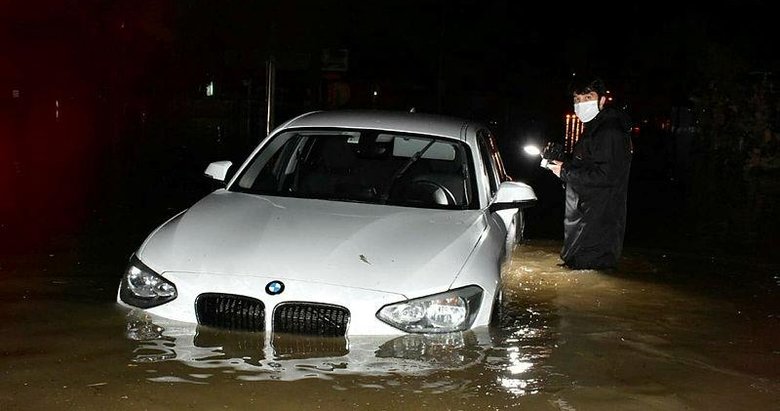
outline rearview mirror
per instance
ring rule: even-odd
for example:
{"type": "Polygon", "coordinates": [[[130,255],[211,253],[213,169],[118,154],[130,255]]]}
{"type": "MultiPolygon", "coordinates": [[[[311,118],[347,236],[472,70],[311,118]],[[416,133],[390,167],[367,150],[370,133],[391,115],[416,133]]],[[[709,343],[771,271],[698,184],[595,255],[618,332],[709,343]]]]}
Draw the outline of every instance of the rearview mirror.
{"type": "Polygon", "coordinates": [[[505,181],[500,184],[494,202],[489,206],[490,211],[495,211],[516,208],[526,208],[535,205],[537,198],[532,187],[524,183],[516,181],[505,181]]]}
{"type": "Polygon", "coordinates": [[[225,182],[229,168],[233,165],[231,161],[217,161],[209,164],[205,171],[205,175],[216,181],[225,182]]]}

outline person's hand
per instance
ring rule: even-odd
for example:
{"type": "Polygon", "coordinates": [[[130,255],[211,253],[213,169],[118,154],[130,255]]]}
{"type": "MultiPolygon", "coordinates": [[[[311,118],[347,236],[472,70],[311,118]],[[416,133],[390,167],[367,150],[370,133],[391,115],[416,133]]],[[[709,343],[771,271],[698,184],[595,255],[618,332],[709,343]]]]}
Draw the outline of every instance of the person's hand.
{"type": "Polygon", "coordinates": [[[556,177],[560,178],[561,169],[563,164],[564,163],[559,163],[554,161],[550,161],[552,162],[548,163],[547,168],[551,170],[556,176],[556,177]]]}

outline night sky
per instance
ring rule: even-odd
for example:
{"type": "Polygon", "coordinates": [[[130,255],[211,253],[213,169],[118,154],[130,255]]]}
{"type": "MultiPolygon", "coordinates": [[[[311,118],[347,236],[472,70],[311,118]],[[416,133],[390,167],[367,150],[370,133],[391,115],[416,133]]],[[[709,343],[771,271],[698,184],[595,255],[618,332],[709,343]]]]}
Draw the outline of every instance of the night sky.
{"type": "Polygon", "coordinates": [[[265,64],[272,55],[277,63],[277,99],[275,124],[308,110],[327,108],[387,108],[461,115],[495,123],[501,132],[498,137],[511,171],[522,174],[518,145],[530,130],[547,140],[561,137],[563,116],[571,107],[565,88],[572,73],[589,69],[603,75],[620,106],[641,126],[668,118],[673,107],[688,107],[697,93],[723,78],[737,79],[777,72],[778,50],[774,16],[765,1],[722,2],[717,5],[690,5],[679,2],[581,2],[577,4],[500,1],[255,1],[13,0],[0,2],[0,191],[4,230],[30,231],[21,221],[33,219],[39,227],[37,237],[76,230],[117,197],[128,203],[128,187],[147,205],[152,192],[164,192],[180,199],[167,206],[181,206],[203,192],[192,190],[181,200],[181,195],[202,173],[202,167],[219,155],[238,161],[266,133],[263,119],[265,64]],[[348,50],[348,70],[329,74],[322,70],[322,50],[348,50]],[[333,102],[327,94],[334,83],[347,84],[350,97],[333,102]],[[216,98],[204,100],[204,87],[213,81],[216,98]]]}
{"type": "MultiPolygon", "coordinates": [[[[525,106],[546,110],[545,99],[562,99],[568,74],[586,68],[598,70],[624,96],[647,111],[683,101],[691,91],[689,83],[702,73],[703,65],[717,64],[719,59],[737,60],[753,71],[771,70],[777,63],[777,36],[771,34],[773,19],[764,1],[727,2],[705,7],[671,2],[645,2],[610,5],[603,2],[565,5],[550,2],[531,6],[512,1],[298,1],[278,2],[228,1],[64,1],[47,0],[35,2],[4,1],[0,39],[4,51],[2,73],[5,82],[24,81],[71,83],[75,76],[88,83],[105,82],[106,70],[120,69],[126,82],[142,77],[147,88],[185,88],[210,76],[262,76],[263,62],[271,54],[284,61],[296,60],[316,71],[321,50],[329,48],[350,50],[349,79],[436,90],[439,81],[445,81],[445,96],[467,99],[467,94],[498,93],[525,106]]],[[[468,113],[468,103],[453,101],[450,110],[468,113]]],[[[151,91],[136,89],[138,96],[151,91]]]]}

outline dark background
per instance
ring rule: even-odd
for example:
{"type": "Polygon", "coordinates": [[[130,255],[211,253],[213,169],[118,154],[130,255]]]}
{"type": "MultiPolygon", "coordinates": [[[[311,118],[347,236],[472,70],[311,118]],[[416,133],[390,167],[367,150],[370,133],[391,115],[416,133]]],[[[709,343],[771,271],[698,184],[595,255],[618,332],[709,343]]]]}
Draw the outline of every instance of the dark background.
{"type": "Polygon", "coordinates": [[[210,161],[228,159],[238,164],[266,134],[266,67],[272,60],[276,71],[275,104],[270,127],[309,110],[351,108],[414,110],[470,117],[492,124],[510,175],[535,186],[540,203],[529,212],[528,238],[560,238],[562,234],[562,189],[556,179],[520,150],[525,143],[563,139],[564,115],[572,110],[565,88],[574,72],[595,71],[607,81],[616,106],[627,110],[634,122],[634,152],[626,245],[734,255],[769,260],[778,243],[778,163],[777,34],[772,32],[776,19],[764,1],[728,2],[703,6],[668,2],[558,4],[550,2],[530,6],[516,1],[299,1],[107,0],[67,1],[0,1],[0,231],[5,249],[23,251],[115,243],[120,253],[129,254],[151,229],[213,188],[201,174],[210,161]],[[214,95],[205,94],[211,82],[214,95]]]}

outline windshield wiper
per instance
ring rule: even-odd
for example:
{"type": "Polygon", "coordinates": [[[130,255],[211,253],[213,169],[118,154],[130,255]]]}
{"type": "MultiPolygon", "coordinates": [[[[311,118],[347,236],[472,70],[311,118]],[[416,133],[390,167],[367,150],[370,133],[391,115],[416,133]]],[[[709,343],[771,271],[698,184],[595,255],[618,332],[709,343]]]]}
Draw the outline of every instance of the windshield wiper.
{"type": "Polygon", "coordinates": [[[425,151],[435,143],[435,140],[431,140],[430,142],[417,152],[400,168],[393,174],[387,187],[381,197],[382,202],[386,202],[389,197],[391,189],[397,180],[425,153],[425,151]]]}

